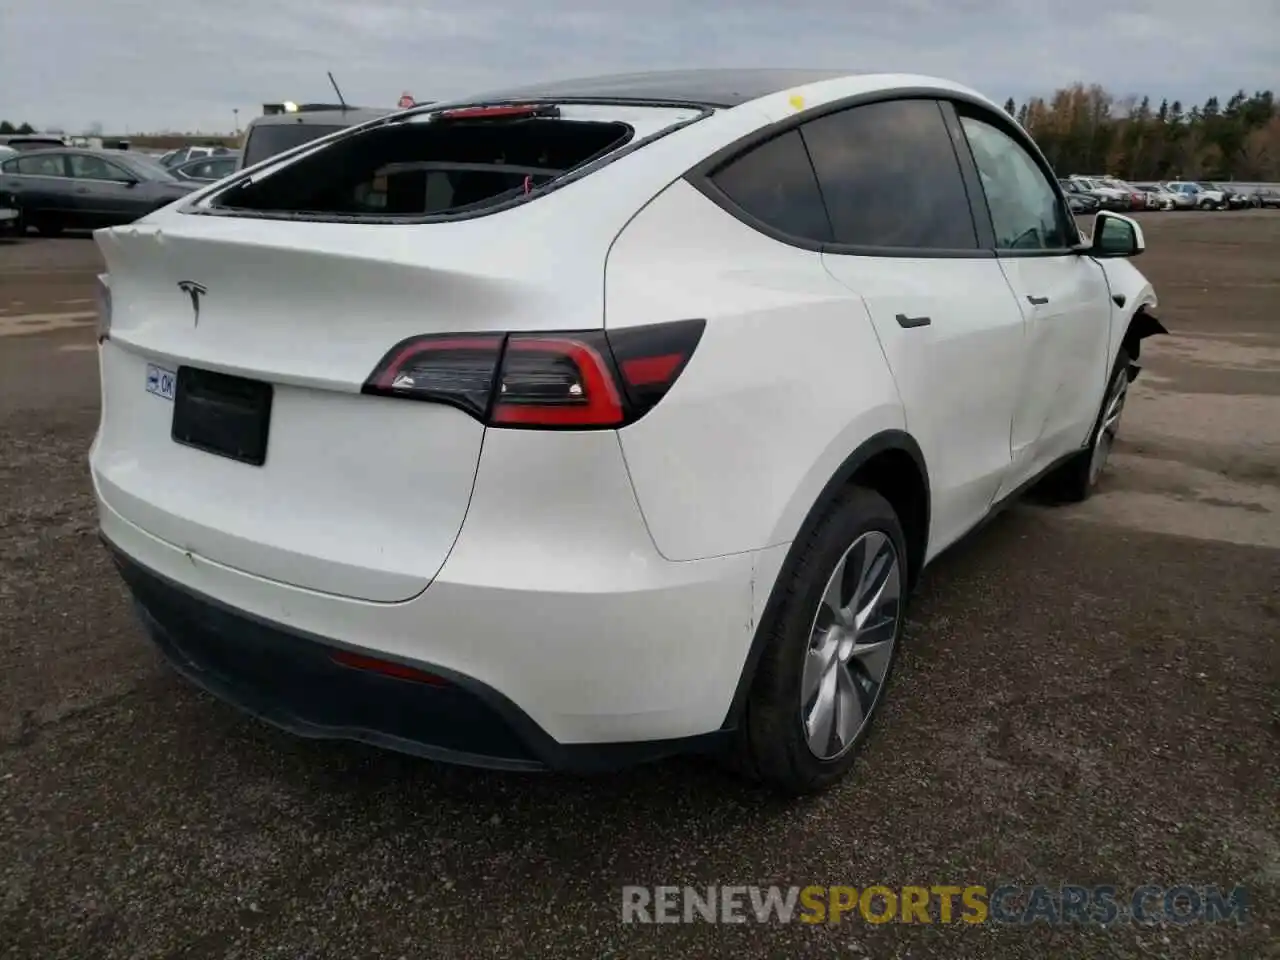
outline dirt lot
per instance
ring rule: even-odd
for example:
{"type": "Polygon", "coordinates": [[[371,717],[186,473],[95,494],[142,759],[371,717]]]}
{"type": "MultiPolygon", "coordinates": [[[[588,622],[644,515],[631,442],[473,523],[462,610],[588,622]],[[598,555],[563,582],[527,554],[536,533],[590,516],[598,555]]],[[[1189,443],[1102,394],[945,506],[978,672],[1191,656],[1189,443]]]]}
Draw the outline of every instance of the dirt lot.
{"type": "Polygon", "coordinates": [[[1156,283],[1170,337],[1152,341],[1103,492],[1082,507],[1018,506],[932,569],[914,606],[902,671],[856,778],[824,796],[791,806],[744,787],[700,761],[677,761],[596,780],[505,775],[447,768],[351,746],[297,741],[243,717],[180,682],[147,646],[96,537],[84,458],[98,415],[90,310],[95,251],[88,239],[0,243],[0,956],[16,958],[302,958],[802,956],[995,958],[1280,957],[1280,321],[1280,213],[1149,215],[1149,253],[1138,263],[1156,283]],[[866,925],[624,926],[619,922],[622,884],[1004,884],[1245,885],[1251,898],[1246,923],[1078,930],[1047,927],[866,925]]]}

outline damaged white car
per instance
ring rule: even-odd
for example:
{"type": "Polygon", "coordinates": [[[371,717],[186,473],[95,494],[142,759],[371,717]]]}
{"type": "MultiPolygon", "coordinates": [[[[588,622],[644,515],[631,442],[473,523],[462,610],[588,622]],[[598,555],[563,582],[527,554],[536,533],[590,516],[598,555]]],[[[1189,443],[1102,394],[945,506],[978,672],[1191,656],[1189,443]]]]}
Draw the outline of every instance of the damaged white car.
{"type": "Polygon", "coordinates": [[[448,761],[515,769],[595,770],[695,749],[731,756],[741,769],[791,792],[823,788],[848,771],[889,686],[910,591],[931,559],[1033,483],[1044,479],[1071,500],[1091,494],[1115,437],[1142,338],[1160,331],[1152,287],[1129,262],[1145,245],[1135,221],[1102,212],[1091,239],[1080,236],[1052,170],[1028,135],[996,104],[957,84],[929,77],[758,70],[631,75],[551,84],[404,111],[283,153],[132,224],[96,234],[106,262],[100,330],[103,418],[89,458],[102,529],[154,640],[186,677],[263,718],[305,736],[349,738],[448,761]]]}

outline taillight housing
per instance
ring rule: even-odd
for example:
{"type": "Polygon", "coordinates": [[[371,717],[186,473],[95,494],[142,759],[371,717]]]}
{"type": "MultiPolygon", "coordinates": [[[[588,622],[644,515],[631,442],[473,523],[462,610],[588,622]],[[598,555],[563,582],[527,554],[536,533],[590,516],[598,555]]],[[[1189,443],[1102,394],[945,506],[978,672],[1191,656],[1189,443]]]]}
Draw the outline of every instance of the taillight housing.
{"type": "Polygon", "coordinates": [[[105,274],[100,274],[96,277],[95,292],[96,323],[97,340],[99,344],[108,339],[111,325],[112,305],[109,275],[105,274]]]}
{"type": "Polygon", "coordinates": [[[613,331],[580,331],[457,335],[427,335],[409,338],[390,349],[364,384],[363,393],[451,405],[491,427],[523,429],[614,429],[634,422],[654,407],[668,392],[686,366],[706,326],[704,320],[686,320],[613,331]]]}

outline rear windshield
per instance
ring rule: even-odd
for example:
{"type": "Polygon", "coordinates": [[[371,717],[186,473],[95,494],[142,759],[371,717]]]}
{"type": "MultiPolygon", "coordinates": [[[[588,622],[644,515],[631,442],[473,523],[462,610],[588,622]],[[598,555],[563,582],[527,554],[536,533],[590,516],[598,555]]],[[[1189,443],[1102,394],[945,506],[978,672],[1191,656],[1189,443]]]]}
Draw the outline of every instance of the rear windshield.
{"type": "Polygon", "coordinates": [[[245,148],[243,166],[248,167],[298,146],[346,128],[340,125],[313,124],[312,123],[275,123],[255,125],[251,128],[245,148]]]}
{"type": "MultiPolygon", "coordinates": [[[[234,186],[216,199],[216,205],[225,209],[283,214],[352,217],[414,217],[466,214],[516,199],[625,144],[634,134],[630,124],[609,120],[573,120],[540,116],[508,119],[461,119],[407,122],[372,128],[257,179],[234,186]]],[[[253,137],[246,149],[245,166],[257,161],[253,137]]],[[[261,131],[294,131],[294,127],[259,127],[261,131]]]]}

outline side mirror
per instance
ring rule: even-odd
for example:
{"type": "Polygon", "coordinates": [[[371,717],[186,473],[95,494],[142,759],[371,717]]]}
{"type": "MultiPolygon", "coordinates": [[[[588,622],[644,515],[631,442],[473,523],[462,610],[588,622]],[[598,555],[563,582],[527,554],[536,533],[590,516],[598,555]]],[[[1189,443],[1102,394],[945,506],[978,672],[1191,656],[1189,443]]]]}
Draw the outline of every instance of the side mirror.
{"type": "Polygon", "coordinates": [[[1095,218],[1091,245],[1087,252],[1092,256],[1098,258],[1126,258],[1138,256],[1145,250],[1145,240],[1141,226],[1132,218],[1104,211],[1097,214],[1095,218]]]}

